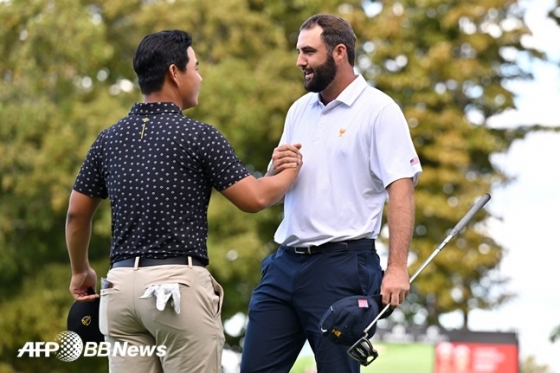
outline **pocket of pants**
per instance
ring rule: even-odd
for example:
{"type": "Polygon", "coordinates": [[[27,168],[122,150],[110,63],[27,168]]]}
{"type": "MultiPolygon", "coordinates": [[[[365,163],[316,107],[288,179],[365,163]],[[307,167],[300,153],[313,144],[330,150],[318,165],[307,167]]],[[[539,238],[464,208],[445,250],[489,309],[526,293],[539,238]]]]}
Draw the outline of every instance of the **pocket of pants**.
{"type": "Polygon", "coordinates": [[[270,268],[274,255],[276,255],[276,252],[270,254],[263,259],[261,263],[261,277],[264,277],[269,268],[270,268]]]}
{"type": "Polygon", "coordinates": [[[215,295],[216,295],[215,299],[213,299],[213,304],[215,312],[215,317],[220,317],[221,313],[223,302],[224,293],[223,288],[212,276],[210,276],[215,295]]]}
{"type": "Polygon", "coordinates": [[[110,304],[115,298],[120,291],[120,287],[116,287],[105,289],[100,289],[99,324],[99,328],[102,334],[107,336],[109,333],[108,316],[108,312],[110,308],[110,304]]]}
{"type": "Polygon", "coordinates": [[[369,252],[361,252],[357,254],[358,266],[358,274],[360,281],[362,295],[368,295],[379,294],[382,277],[382,272],[377,254],[369,252]]]}

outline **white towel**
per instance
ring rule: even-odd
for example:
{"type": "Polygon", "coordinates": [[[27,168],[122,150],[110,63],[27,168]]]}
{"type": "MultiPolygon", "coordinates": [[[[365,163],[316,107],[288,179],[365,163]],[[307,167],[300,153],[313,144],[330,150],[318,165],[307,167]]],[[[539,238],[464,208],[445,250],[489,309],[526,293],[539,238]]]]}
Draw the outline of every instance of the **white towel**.
{"type": "Polygon", "coordinates": [[[163,311],[169,299],[171,299],[171,303],[175,310],[176,314],[180,314],[180,298],[179,283],[173,283],[171,284],[155,285],[153,284],[148,287],[145,292],[140,298],[148,298],[154,296],[156,297],[156,307],[159,311],[163,311]]]}

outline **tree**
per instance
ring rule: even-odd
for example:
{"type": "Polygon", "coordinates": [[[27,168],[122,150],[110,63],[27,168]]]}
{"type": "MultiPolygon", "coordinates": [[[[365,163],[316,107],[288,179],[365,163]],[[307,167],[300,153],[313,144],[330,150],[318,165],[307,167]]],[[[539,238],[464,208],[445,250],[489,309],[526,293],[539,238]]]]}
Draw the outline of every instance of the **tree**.
{"type": "MultiPolygon", "coordinates": [[[[17,351],[27,341],[52,341],[58,332],[66,329],[66,314],[71,302],[67,288],[69,276],[64,237],[64,218],[69,192],[80,161],[96,133],[106,125],[106,121],[118,116],[120,102],[110,95],[107,84],[94,85],[94,80],[110,55],[110,50],[104,42],[104,26],[93,22],[88,8],[75,1],[36,1],[32,3],[21,1],[10,1],[0,3],[0,21],[3,26],[0,47],[3,57],[0,63],[0,110],[2,121],[0,128],[0,212],[0,281],[2,288],[0,295],[0,329],[3,335],[0,345],[0,371],[71,371],[88,367],[91,372],[95,371],[95,365],[88,365],[86,361],[67,364],[52,358],[47,364],[39,359],[16,359],[17,351]],[[106,111],[105,118],[94,114],[106,111]]],[[[92,250],[92,262],[102,268],[107,266],[107,261],[96,261],[107,256],[107,250],[92,250]]],[[[93,245],[101,249],[108,247],[106,232],[111,228],[104,228],[105,235],[96,235],[93,245]]],[[[99,369],[106,365],[106,361],[100,361],[99,369]]]]}
{"type": "MultiPolygon", "coordinates": [[[[435,242],[440,242],[479,196],[508,181],[508,177],[491,163],[490,154],[506,151],[514,139],[523,136],[525,129],[514,131],[489,128],[486,124],[487,119],[514,105],[512,95],[501,84],[508,79],[530,78],[528,74],[516,66],[515,55],[523,51],[538,57],[537,51],[526,50],[520,42],[522,36],[527,33],[519,6],[515,1],[426,1],[385,2],[382,7],[377,1],[369,4],[379,13],[371,18],[361,15],[352,22],[361,26],[362,53],[358,57],[358,66],[374,85],[393,96],[404,109],[424,170],[417,191],[417,222],[413,244],[415,261],[410,270],[416,270],[435,248],[435,242]]],[[[468,327],[468,314],[473,308],[491,309],[508,300],[513,295],[501,286],[507,282],[495,270],[503,255],[503,250],[484,230],[484,222],[490,215],[485,211],[475,215],[476,229],[468,229],[449,245],[426,269],[415,285],[409,308],[403,309],[409,319],[424,322],[418,315],[425,315],[429,324],[437,324],[439,315],[453,311],[461,311],[464,316],[464,327],[468,327]],[[426,305],[424,310],[418,310],[417,304],[426,305]]]]}

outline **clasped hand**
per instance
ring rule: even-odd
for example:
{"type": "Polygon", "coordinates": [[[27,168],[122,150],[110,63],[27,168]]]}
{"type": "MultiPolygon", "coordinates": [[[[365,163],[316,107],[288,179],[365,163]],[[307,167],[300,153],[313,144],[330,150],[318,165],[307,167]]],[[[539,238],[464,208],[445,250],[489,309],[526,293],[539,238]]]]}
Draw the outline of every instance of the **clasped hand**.
{"type": "Polygon", "coordinates": [[[294,168],[302,164],[302,155],[300,152],[302,145],[300,144],[284,144],[275,148],[273,152],[272,159],[272,165],[268,172],[269,175],[273,175],[277,174],[286,169],[294,168]]]}

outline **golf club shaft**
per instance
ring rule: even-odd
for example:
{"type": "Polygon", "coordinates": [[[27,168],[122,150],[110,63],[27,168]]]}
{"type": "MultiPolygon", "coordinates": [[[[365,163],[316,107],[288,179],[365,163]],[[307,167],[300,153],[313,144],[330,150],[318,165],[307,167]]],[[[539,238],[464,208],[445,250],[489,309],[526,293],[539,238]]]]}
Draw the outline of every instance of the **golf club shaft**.
{"type": "MultiPolygon", "coordinates": [[[[442,249],[446,246],[448,242],[462,230],[469,222],[477,212],[481,210],[484,205],[490,200],[491,196],[487,193],[479,199],[449,233],[449,234],[423,263],[418,269],[410,278],[409,283],[411,283],[424,269],[442,249]]],[[[388,303],[368,326],[364,331],[366,336],[369,331],[390,307],[388,303]]]]}

